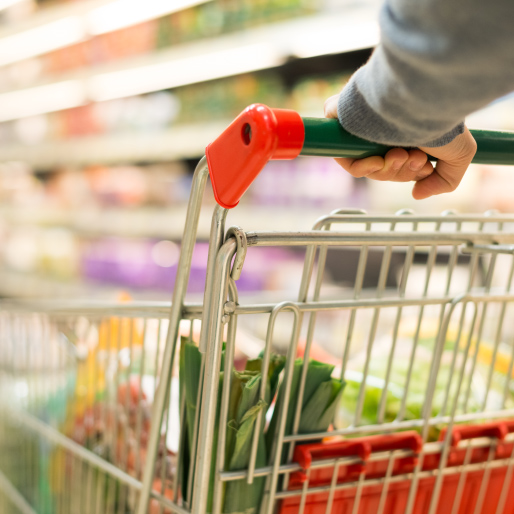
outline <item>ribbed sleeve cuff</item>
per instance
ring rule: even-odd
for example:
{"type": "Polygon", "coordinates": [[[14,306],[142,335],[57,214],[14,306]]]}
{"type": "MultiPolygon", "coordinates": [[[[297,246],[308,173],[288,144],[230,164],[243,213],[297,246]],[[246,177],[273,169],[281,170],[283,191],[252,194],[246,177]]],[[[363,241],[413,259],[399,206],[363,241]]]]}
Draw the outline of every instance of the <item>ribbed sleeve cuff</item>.
{"type": "Polygon", "coordinates": [[[459,135],[463,133],[465,127],[464,122],[461,122],[453,129],[442,136],[434,140],[427,143],[418,145],[418,146],[429,147],[438,147],[443,146],[449,143],[459,135]]]}
{"type": "Polygon", "coordinates": [[[358,88],[355,80],[353,78],[341,92],[338,103],[338,118],[343,128],[352,134],[367,140],[391,146],[412,147],[424,146],[429,147],[436,147],[445,145],[464,132],[464,122],[460,123],[451,130],[431,140],[422,139],[418,134],[414,135],[410,132],[404,131],[387,121],[371,108],[358,88]]]}

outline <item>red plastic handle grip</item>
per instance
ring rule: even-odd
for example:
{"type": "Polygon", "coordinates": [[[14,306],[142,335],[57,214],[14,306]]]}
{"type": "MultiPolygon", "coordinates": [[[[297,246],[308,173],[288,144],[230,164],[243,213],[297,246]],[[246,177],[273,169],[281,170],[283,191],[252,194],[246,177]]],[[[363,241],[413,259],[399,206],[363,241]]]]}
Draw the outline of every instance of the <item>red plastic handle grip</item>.
{"type": "MultiPolygon", "coordinates": [[[[451,435],[451,448],[447,458],[448,465],[459,465],[463,463],[465,450],[462,448],[458,448],[458,444],[462,441],[486,437],[498,440],[495,454],[495,458],[504,458],[508,456],[512,453],[512,443],[505,443],[504,440],[508,433],[514,431],[514,423],[502,420],[493,422],[475,425],[462,425],[453,427],[451,435]]],[[[481,453],[484,449],[477,448],[471,459],[476,462],[480,462],[487,458],[485,454],[481,453]]],[[[443,429],[438,440],[443,441],[447,435],[447,430],[443,429]]]]}
{"type": "Polygon", "coordinates": [[[352,456],[359,457],[362,461],[366,461],[372,453],[377,453],[396,450],[410,450],[417,454],[422,450],[423,443],[422,439],[417,432],[400,432],[400,433],[371,436],[357,439],[325,444],[300,445],[295,448],[294,460],[300,464],[303,469],[308,469],[311,465],[313,460],[318,460],[352,456]]]}
{"type": "Polygon", "coordinates": [[[206,153],[215,199],[222,207],[230,209],[236,206],[245,192],[270,159],[295,159],[300,153],[304,144],[305,132],[303,120],[297,112],[283,109],[273,109],[261,104],[253,104],[245,109],[215,141],[207,146],[206,153]]]}
{"type": "MultiPolygon", "coordinates": [[[[311,468],[313,461],[336,459],[347,457],[357,457],[361,462],[351,464],[340,470],[339,479],[343,477],[347,478],[358,475],[367,471],[367,463],[371,454],[397,450],[409,450],[417,454],[422,450],[423,442],[419,434],[415,432],[403,432],[403,433],[369,436],[351,440],[347,440],[334,443],[322,443],[299,445],[295,448],[294,461],[298,462],[304,470],[291,474],[291,487],[296,488],[308,479],[306,471],[311,468]]],[[[402,472],[410,471],[417,461],[417,456],[404,458],[399,464],[402,472]]]]}
{"type": "Polygon", "coordinates": [[[514,420],[503,420],[502,422],[507,428],[508,433],[513,433],[514,431],[514,420]]]}
{"type": "Polygon", "coordinates": [[[310,468],[313,460],[321,460],[346,457],[356,457],[365,462],[369,457],[372,450],[371,445],[362,440],[350,441],[352,440],[326,444],[322,443],[309,445],[300,445],[295,448],[294,457],[294,461],[298,462],[305,471],[310,468]]]}
{"type": "MultiPolygon", "coordinates": [[[[502,441],[509,432],[509,428],[505,422],[499,422],[486,423],[479,425],[469,425],[455,426],[452,431],[451,441],[451,445],[455,447],[462,441],[482,437],[496,438],[502,441]]],[[[444,440],[446,436],[446,429],[443,429],[439,437],[440,441],[444,440]]]]}
{"type": "Polygon", "coordinates": [[[397,450],[410,450],[415,453],[420,453],[423,446],[423,442],[421,436],[416,432],[399,432],[401,433],[384,434],[384,435],[369,437],[368,440],[372,447],[372,452],[376,453],[397,450]]]}

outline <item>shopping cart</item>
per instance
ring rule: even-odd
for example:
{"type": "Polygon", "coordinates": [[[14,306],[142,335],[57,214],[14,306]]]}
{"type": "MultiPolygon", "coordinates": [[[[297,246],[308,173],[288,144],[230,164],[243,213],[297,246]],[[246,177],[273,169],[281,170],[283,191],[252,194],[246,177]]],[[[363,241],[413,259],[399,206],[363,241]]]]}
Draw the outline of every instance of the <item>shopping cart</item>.
{"type": "MultiPolygon", "coordinates": [[[[0,512],[43,513],[273,513],[514,513],[514,337],[514,217],[500,214],[419,216],[404,210],[392,216],[370,216],[359,210],[339,210],[317,220],[312,230],[301,232],[246,232],[238,227],[225,228],[227,209],[233,208],[268,160],[308,155],[361,157],[386,151],[385,147],[364,142],[344,132],[335,120],[302,119],[294,112],[254,105],[246,109],[211,146],[195,171],[171,306],[165,303],[31,302],[3,304],[0,316],[0,512]],[[271,293],[256,303],[239,298],[237,286],[247,254],[269,246],[304,247],[305,257],[297,296],[278,302],[271,293]],[[184,301],[202,198],[209,173],[218,205],[213,212],[203,305],[184,301]],[[234,370],[243,330],[262,331],[261,353],[246,364],[246,371],[234,370]],[[345,263],[346,279],[328,287],[325,277],[330,259],[345,263]],[[324,364],[310,359],[322,344],[339,358],[324,364]]],[[[479,149],[474,161],[501,164],[514,163],[514,134],[475,131],[479,149]]]]}

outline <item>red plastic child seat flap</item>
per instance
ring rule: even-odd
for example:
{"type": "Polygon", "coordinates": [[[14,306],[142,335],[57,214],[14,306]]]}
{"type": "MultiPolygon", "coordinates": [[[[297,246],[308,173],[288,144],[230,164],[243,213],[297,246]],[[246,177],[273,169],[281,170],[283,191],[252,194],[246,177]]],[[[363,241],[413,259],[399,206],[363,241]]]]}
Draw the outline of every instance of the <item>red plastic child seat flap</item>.
{"type": "MultiPolygon", "coordinates": [[[[488,438],[497,439],[497,443],[494,458],[502,458],[510,455],[513,445],[503,441],[508,433],[512,431],[514,427],[511,423],[500,420],[476,425],[458,425],[453,427],[450,440],[451,447],[447,459],[447,466],[458,466],[463,464],[466,459],[470,463],[477,463],[487,461],[489,457],[490,445],[480,446],[470,449],[465,446],[458,446],[460,442],[481,438],[488,438]],[[467,455],[469,450],[471,455],[467,455]]],[[[439,439],[441,441],[445,440],[447,431],[444,428],[441,432],[439,439]]]]}
{"type": "MultiPolygon", "coordinates": [[[[461,441],[466,440],[483,437],[495,438],[503,440],[509,432],[509,428],[505,422],[501,421],[496,421],[494,422],[485,423],[478,425],[458,425],[453,427],[451,438],[451,445],[456,447],[461,441]]],[[[445,439],[447,431],[443,429],[440,434],[439,440],[442,441],[445,439]]]]}
{"type": "Polygon", "coordinates": [[[299,155],[304,143],[305,132],[302,118],[295,111],[278,109],[273,109],[261,104],[255,104],[246,108],[217,139],[206,147],[206,156],[215,198],[219,205],[229,209],[235,207],[239,202],[242,196],[269,160],[274,159],[294,159],[299,155]]]}
{"type": "MultiPolygon", "coordinates": [[[[327,444],[299,445],[295,450],[294,458],[307,472],[303,471],[304,481],[289,481],[289,491],[298,490],[298,495],[284,499],[281,503],[280,514],[297,514],[303,504],[303,514],[326,514],[329,497],[331,502],[330,514],[368,514],[381,508],[384,514],[399,514],[405,512],[413,481],[400,477],[413,471],[417,455],[422,449],[422,438],[415,432],[401,432],[396,434],[365,437],[327,444]],[[335,464],[334,459],[348,456],[353,448],[356,457],[361,459],[361,471],[365,477],[362,482],[358,480],[358,474],[347,472],[354,463],[343,460],[335,464]],[[381,452],[409,449],[416,455],[404,457],[399,454],[392,463],[386,453],[382,459],[381,452]],[[338,488],[330,494],[322,488],[332,484],[335,478],[338,488]],[[326,467],[321,467],[323,461],[326,460],[326,467]],[[389,475],[391,480],[382,480],[389,475]],[[307,494],[303,500],[301,494],[307,494]]],[[[447,471],[443,475],[436,508],[437,514],[467,514],[474,511],[483,514],[514,514],[514,496],[513,475],[508,470],[509,460],[514,454],[514,444],[505,436],[514,432],[514,421],[508,419],[475,425],[458,425],[453,427],[450,437],[451,445],[446,464],[447,471]],[[476,464],[502,459],[497,465],[488,470],[476,464]],[[466,440],[476,440],[470,448],[458,443],[466,440]],[[489,444],[485,440],[483,446],[479,440],[487,437],[496,440],[489,444]],[[473,466],[468,470],[461,467],[465,462],[473,466]]],[[[431,473],[439,468],[442,456],[441,451],[424,455],[412,510],[412,514],[429,514],[437,478],[431,473]]],[[[444,429],[439,437],[442,442],[446,436],[444,429]]]]}
{"type": "MultiPolygon", "coordinates": [[[[309,470],[312,465],[313,461],[340,459],[346,457],[353,457],[358,458],[360,462],[346,463],[339,463],[337,471],[337,481],[341,482],[354,480],[358,474],[365,472],[367,477],[382,476],[387,472],[388,456],[383,459],[369,461],[370,455],[385,452],[397,450],[408,450],[416,454],[420,452],[422,447],[422,440],[417,432],[402,432],[395,434],[389,434],[352,439],[326,444],[322,443],[299,445],[295,448],[294,459],[301,465],[304,470],[309,470]]],[[[309,483],[311,487],[331,484],[334,468],[333,463],[310,470],[309,483]]],[[[405,456],[396,458],[393,474],[403,474],[411,471],[416,463],[416,456],[405,456]]],[[[305,471],[292,473],[290,484],[292,488],[301,485],[307,478],[305,471]]]]}
{"type": "MultiPolygon", "coordinates": [[[[492,469],[487,477],[485,470],[471,471],[465,475],[463,488],[460,473],[444,476],[439,498],[435,512],[439,514],[468,514],[476,512],[483,514],[514,514],[514,488],[511,481],[506,484],[505,479],[509,476],[506,467],[492,469]],[[481,502],[481,508],[476,511],[482,484],[487,479],[487,491],[481,502]],[[502,493],[506,494],[502,510],[497,510],[502,493]],[[453,511],[454,503],[459,506],[453,511]]],[[[412,485],[412,480],[393,481],[384,485],[364,480],[360,489],[355,486],[349,486],[336,490],[333,496],[330,514],[367,514],[381,512],[385,514],[405,514],[412,485]],[[384,489],[386,490],[385,501],[381,505],[384,489]],[[358,507],[354,508],[357,501],[358,507]]],[[[412,514],[429,514],[436,481],[436,477],[422,477],[417,483],[412,514]]],[[[308,493],[302,510],[303,514],[327,514],[328,492],[308,493]]],[[[299,514],[301,505],[301,489],[296,496],[282,500],[279,514],[299,514]]]]}

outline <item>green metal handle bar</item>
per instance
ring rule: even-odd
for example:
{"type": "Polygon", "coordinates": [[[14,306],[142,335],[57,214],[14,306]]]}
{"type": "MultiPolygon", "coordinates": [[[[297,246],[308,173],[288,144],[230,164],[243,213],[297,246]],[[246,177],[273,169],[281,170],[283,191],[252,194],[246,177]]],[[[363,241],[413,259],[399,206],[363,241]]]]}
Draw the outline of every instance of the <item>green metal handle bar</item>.
{"type": "MultiPolygon", "coordinates": [[[[312,118],[303,118],[305,130],[305,137],[303,147],[300,153],[304,155],[334,157],[362,158],[374,155],[384,155],[391,147],[367,141],[348,133],[336,119],[312,118]]],[[[474,163],[505,165],[514,165],[514,132],[506,132],[482,130],[470,130],[477,143],[477,152],[473,160],[474,163]]]]}
{"type": "MultiPolygon", "coordinates": [[[[363,158],[374,155],[384,155],[391,147],[370,142],[352,135],[342,128],[337,119],[302,118],[297,112],[283,109],[273,109],[261,104],[253,104],[245,109],[216,140],[207,146],[206,155],[215,198],[219,205],[227,209],[235,208],[242,196],[270,159],[294,159],[300,154],[313,156],[363,158]]],[[[471,130],[479,148],[473,160],[474,163],[505,165],[514,165],[514,133],[479,130],[471,130]]],[[[430,161],[436,159],[429,155],[430,161]]]]}

